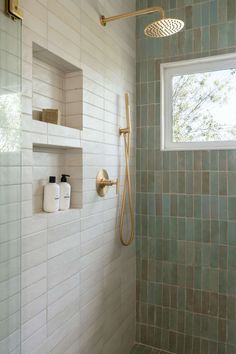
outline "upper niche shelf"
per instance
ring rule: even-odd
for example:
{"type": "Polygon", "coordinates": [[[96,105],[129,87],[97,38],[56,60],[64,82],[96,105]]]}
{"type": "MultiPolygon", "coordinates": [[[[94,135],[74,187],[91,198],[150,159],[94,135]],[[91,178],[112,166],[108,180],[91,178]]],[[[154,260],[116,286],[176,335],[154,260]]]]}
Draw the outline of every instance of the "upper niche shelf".
{"type": "Polygon", "coordinates": [[[69,63],[47,50],[33,43],[33,112],[32,116],[34,120],[40,121],[42,117],[42,109],[59,109],[61,113],[61,125],[71,128],[82,130],[82,116],[83,82],[83,75],[82,70],[69,63]]]}

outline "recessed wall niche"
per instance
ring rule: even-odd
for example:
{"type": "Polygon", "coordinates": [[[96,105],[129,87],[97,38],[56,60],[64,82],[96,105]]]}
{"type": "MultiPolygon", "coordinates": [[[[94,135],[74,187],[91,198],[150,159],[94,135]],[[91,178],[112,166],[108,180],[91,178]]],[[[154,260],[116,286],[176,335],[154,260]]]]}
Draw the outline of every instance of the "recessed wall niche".
{"type": "Polygon", "coordinates": [[[82,118],[83,80],[83,71],[47,50],[33,43],[33,112],[32,116],[34,120],[42,121],[42,109],[59,109],[61,113],[61,125],[82,130],[82,118]]]}
{"type": "Polygon", "coordinates": [[[67,174],[71,176],[68,180],[71,186],[71,201],[70,210],[82,208],[82,148],[64,148],[60,147],[33,145],[33,213],[41,213],[43,210],[43,190],[45,185],[48,181],[49,176],[56,176],[57,182],[59,183],[62,174],[67,174]]]}

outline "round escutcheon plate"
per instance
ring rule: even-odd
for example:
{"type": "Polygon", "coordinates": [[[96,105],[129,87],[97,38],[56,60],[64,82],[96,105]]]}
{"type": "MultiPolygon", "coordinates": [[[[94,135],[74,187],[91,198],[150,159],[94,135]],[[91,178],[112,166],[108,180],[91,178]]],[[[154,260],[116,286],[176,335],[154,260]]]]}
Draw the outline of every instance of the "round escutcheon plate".
{"type": "Polygon", "coordinates": [[[97,192],[100,197],[104,197],[108,191],[109,186],[101,186],[100,184],[101,180],[108,180],[109,178],[107,171],[104,169],[100,169],[96,177],[96,188],[97,192]]]}

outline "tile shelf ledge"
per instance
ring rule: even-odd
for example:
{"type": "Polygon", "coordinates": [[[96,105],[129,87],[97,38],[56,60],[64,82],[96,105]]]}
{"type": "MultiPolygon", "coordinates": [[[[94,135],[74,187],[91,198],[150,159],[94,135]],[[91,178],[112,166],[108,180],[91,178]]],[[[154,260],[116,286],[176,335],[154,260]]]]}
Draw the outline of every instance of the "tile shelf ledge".
{"type": "Polygon", "coordinates": [[[59,125],[49,123],[35,120],[32,120],[32,144],[35,146],[51,146],[57,148],[81,148],[81,131],[77,129],[59,125]]]}
{"type": "Polygon", "coordinates": [[[77,208],[70,208],[70,209],[63,211],[59,211],[52,213],[48,213],[43,211],[35,212],[31,215],[34,220],[40,220],[50,227],[59,226],[57,225],[69,222],[79,219],[81,214],[81,209],[77,208]]]}

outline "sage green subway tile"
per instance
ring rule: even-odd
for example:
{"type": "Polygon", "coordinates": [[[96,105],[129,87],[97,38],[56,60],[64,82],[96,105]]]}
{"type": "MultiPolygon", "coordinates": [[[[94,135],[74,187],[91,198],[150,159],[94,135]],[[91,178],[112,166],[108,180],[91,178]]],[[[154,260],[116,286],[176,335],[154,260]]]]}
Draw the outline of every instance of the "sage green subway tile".
{"type": "Polygon", "coordinates": [[[178,173],[176,172],[169,172],[168,174],[170,177],[170,192],[173,193],[177,193],[178,191],[178,173]]]}
{"type": "Polygon", "coordinates": [[[155,199],[156,197],[156,215],[161,216],[162,214],[162,195],[160,194],[156,194],[155,199]]]}
{"type": "Polygon", "coordinates": [[[210,266],[213,268],[219,268],[219,249],[218,245],[211,245],[210,250],[210,266]]]}
{"type": "Polygon", "coordinates": [[[210,3],[210,24],[216,24],[218,20],[217,7],[217,0],[212,0],[210,3]]]}
{"type": "Polygon", "coordinates": [[[185,213],[186,217],[193,217],[194,215],[194,211],[193,196],[191,195],[186,195],[186,209],[185,213]]]}
{"type": "Polygon", "coordinates": [[[142,127],[146,127],[147,125],[147,111],[148,107],[147,105],[143,105],[141,106],[140,107],[140,126],[142,127]]]}
{"type": "Polygon", "coordinates": [[[199,4],[194,6],[193,7],[193,21],[192,23],[194,28],[196,27],[200,27],[202,22],[202,20],[201,5],[199,4]]]}
{"type": "Polygon", "coordinates": [[[235,337],[236,329],[236,321],[230,320],[228,320],[228,339],[229,343],[234,345],[236,349],[236,335],[235,337]]]}
{"type": "Polygon", "coordinates": [[[202,210],[201,217],[204,219],[209,219],[210,217],[211,211],[211,207],[210,200],[208,196],[204,196],[204,194],[201,198],[201,212],[202,210]]]}
{"type": "Polygon", "coordinates": [[[178,219],[173,217],[170,220],[170,238],[174,240],[176,240],[178,237],[178,219]]]}
{"type": "Polygon", "coordinates": [[[187,170],[186,175],[186,193],[189,194],[193,194],[193,172],[188,172],[187,170]]]}
{"type": "Polygon", "coordinates": [[[219,194],[222,195],[227,195],[228,193],[228,187],[227,174],[224,172],[220,172],[219,175],[219,194]]]}
{"type": "Polygon", "coordinates": [[[227,18],[230,22],[230,20],[235,20],[236,18],[236,4],[234,0],[227,0],[227,18]]]}
{"type": "Polygon", "coordinates": [[[218,219],[219,215],[219,198],[216,196],[211,196],[210,199],[210,208],[211,214],[210,214],[212,219],[218,219]]]}
{"type": "Polygon", "coordinates": [[[219,244],[220,242],[220,224],[219,220],[212,220],[210,221],[211,225],[210,227],[211,231],[211,243],[214,243],[219,244]]]}
{"type": "Polygon", "coordinates": [[[146,168],[150,171],[154,171],[155,167],[155,150],[153,149],[149,149],[147,155],[148,153],[148,163],[147,161],[148,167],[146,168]]]}
{"type": "Polygon", "coordinates": [[[236,154],[234,150],[230,150],[232,151],[228,151],[228,167],[229,171],[236,171],[236,154]]]}
{"type": "Polygon", "coordinates": [[[220,24],[218,27],[218,32],[219,44],[219,48],[222,49],[227,48],[228,46],[228,25],[226,24],[220,24]]]}
{"type": "Polygon", "coordinates": [[[219,39],[218,38],[218,27],[219,26],[213,25],[211,26],[210,27],[210,49],[212,50],[216,50],[214,49],[218,48],[219,39]]]}
{"type": "Polygon", "coordinates": [[[155,81],[156,75],[156,67],[155,60],[149,60],[147,63],[147,80],[150,82],[155,81]]]}
{"type": "Polygon", "coordinates": [[[236,220],[236,197],[229,197],[228,202],[228,212],[229,220],[236,220]]]}
{"type": "Polygon", "coordinates": [[[155,104],[149,104],[147,107],[147,122],[148,126],[153,126],[158,124],[159,126],[160,122],[160,118],[158,114],[157,113],[156,107],[157,108],[155,104]]]}
{"type": "Polygon", "coordinates": [[[210,155],[209,151],[202,151],[202,170],[207,171],[210,169],[210,155]]]}
{"type": "Polygon", "coordinates": [[[204,52],[208,50],[210,43],[210,31],[209,27],[206,27],[202,29],[202,34],[201,38],[202,40],[202,52],[204,52]]]}
{"type": "Polygon", "coordinates": [[[194,238],[194,219],[188,218],[186,218],[185,227],[185,235],[186,235],[185,239],[189,241],[193,240],[194,238]]]}
{"type": "Polygon", "coordinates": [[[147,183],[148,189],[147,187],[148,192],[154,193],[155,189],[154,187],[155,187],[154,175],[154,171],[149,171],[147,174],[147,183]]]}
{"type": "Polygon", "coordinates": [[[210,265],[210,260],[211,262],[210,256],[211,248],[210,244],[204,244],[202,245],[202,249],[201,256],[202,266],[207,267],[211,266],[210,265]]]}
{"type": "Polygon", "coordinates": [[[186,208],[185,204],[186,206],[185,200],[185,196],[183,195],[178,195],[177,205],[179,206],[177,206],[178,210],[178,216],[183,217],[185,216],[185,206],[186,208]]]}
{"type": "Polygon", "coordinates": [[[228,263],[227,265],[228,259],[228,250],[227,246],[225,246],[221,245],[220,247],[219,245],[219,268],[222,269],[227,269],[228,263]]]}
{"type": "Polygon", "coordinates": [[[193,190],[194,194],[201,194],[202,190],[202,176],[201,172],[194,172],[193,177],[193,190]]]}
{"type": "Polygon", "coordinates": [[[163,169],[165,170],[169,170],[169,165],[170,167],[169,161],[170,157],[170,153],[166,151],[164,151],[163,154],[163,169]]]}
{"type": "Polygon", "coordinates": [[[201,266],[203,262],[202,259],[202,249],[199,243],[195,242],[195,253],[194,251],[195,257],[194,262],[195,266],[201,266]]]}
{"type": "Polygon", "coordinates": [[[154,82],[150,82],[147,84],[148,88],[147,86],[148,92],[148,104],[152,104],[156,103],[156,95],[158,95],[158,93],[156,91],[156,86],[154,82]]]}
{"type": "Polygon", "coordinates": [[[170,165],[169,167],[172,172],[174,170],[175,172],[178,168],[178,153],[175,151],[173,151],[170,156],[170,165]]]}
{"type": "MultiPolygon", "coordinates": [[[[203,172],[202,175],[202,193],[205,194],[209,194],[210,187],[209,176],[209,172],[203,172]]],[[[222,187],[223,189],[223,186],[222,187]]]]}
{"type": "Polygon", "coordinates": [[[192,6],[190,5],[191,6],[186,6],[185,9],[185,25],[186,29],[191,29],[192,27],[192,6]]]}
{"type": "Polygon", "coordinates": [[[163,155],[162,152],[155,150],[155,170],[157,171],[162,170],[163,167],[162,160],[163,155]]]}
{"type": "Polygon", "coordinates": [[[180,152],[179,151],[177,156],[178,162],[178,171],[185,171],[186,169],[186,153],[183,151],[180,152]]]}
{"type": "Polygon", "coordinates": [[[147,171],[148,165],[148,150],[144,149],[140,149],[140,170],[145,171],[147,171]]]}
{"type": "Polygon", "coordinates": [[[229,269],[236,270],[236,247],[230,247],[229,250],[229,269]]]}
{"type": "Polygon", "coordinates": [[[210,194],[213,195],[218,195],[219,193],[219,174],[216,172],[211,171],[210,174],[210,194]]]}
{"type": "Polygon", "coordinates": [[[188,170],[192,170],[193,168],[193,152],[191,151],[186,151],[186,169],[188,170]]]}
{"type": "Polygon", "coordinates": [[[184,47],[185,53],[192,53],[193,51],[193,42],[192,40],[193,30],[187,30],[185,33],[185,38],[184,47]]]}
{"type": "Polygon", "coordinates": [[[202,23],[202,26],[208,26],[210,23],[210,10],[209,12],[210,6],[208,2],[204,2],[206,3],[202,3],[201,6],[202,23]]]}
{"type": "Polygon", "coordinates": [[[185,172],[178,172],[178,192],[181,193],[185,193],[185,189],[186,185],[185,180],[185,172]]]}
{"type": "Polygon", "coordinates": [[[171,198],[170,200],[171,204],[170,215],[173,216],[177,216],[177,195],[175,194],[171,194],[170,198],[171,198]]]}
{"type": "Polygon", "coordinates": [[[236,224],[233,228],[233,226],[232,224],[229,228],[230,222],[229,223],[225,221],[220,221],[220,243],[225,244],[228,242],[229,242],[229,234],[230,236],[234,228],[235,231],[236,229],[236,224]]]}
{"type": "Polygon", "coordinates": [[[229,172],[228,175],[228,192],[230,196],[236,196],[236,173],[234,172],[229,172]]]}
{"type": "Polygon", "coordinates": [[[166,216],[170,216],[170,196],[168,195],[163,195],[162,201],[163,211],[163,215],[166,216]]]}
{"type": "Polygon", "coordinates": [[[157,193],[161,193],[163,189],[162,187],[163,183],[163,179],[162,172],[154,172],[155,186],[155,192],[157,193]]]}
{"type": "Polygon", "coordinates": [[[227,35],[228,41],[227,45],[228,47],[232,47],[235,46],[236,41],[235,36],[235,28],[236,30],[235,22],[231,22],[233,23],[228,23],[227,26],[227,35]]]}
{"type": "Polygon", "coordinates": [[[148,175],[146,171],[141,171],[140,175],[141,177],[141,192],[147,192],[148,190],[148,183],[147,185],[148,180],[147,177],[148,175]]]}
{"type": "Polygon", "coordinates": [[[228,220],[228,198],[226,197],[221,197],[223,196],[219,197],[219,219],[222,220],[228,220]]]}
{"type": "Polygon", "coordinates": [[[194,199],[194,216],[197,218],[201,218],[202,214],[202,208],[201,197],[199,196],[195,196],[193,197],[194,199]]]}
{"type": "Polygon", "coordinates": [[[152,216],[156,215],[156,207],[155,198],[155,194],[148,194],[147,199],[148,197],[148,202],[147,200],[148,205],[147,214],[150,215],[154,215],[152,216]]]}
{"type": "Polygon", "coordinates": [[[148,131],[147,127],[142,127],[141,132],[141,142],[140,147],[143,148],[147,148],[148,146],[148,131]]]}
{"type": "Polygon", "coordinates": [[[147,84],[145,83],[141,83],[140,88],[140,103],[143,104],[147,104],[148,102],[148,97],[147,92],[148,92],[147,88],[147,84]]]}
{"type": "Polygon", "coordinates": [[[209,243],[210,241],[210,230],[211,224],[209,220],[203,220],[202,223],[202,242],[206,242],[209,243]]]}
{"type": "Polygon", "coordinates": [[[139,63],[139,68],[140,82],[147,82],[147,61],[143,61],[139,63]]]}
{"type": "Polygon", "coordinates": [[[170,182],[171,184],[170,178],[171,178],[169,173],[165,171],[163,173],[163,193],[169,193],[170,189],[170,182]]]}
{"type": "Polygon", "coordinates": [[[227,280],[228,272],[225,270],[220,270],[219,273],[219,293],[224,294],[228,293],[228,278],[227,280]]]}

